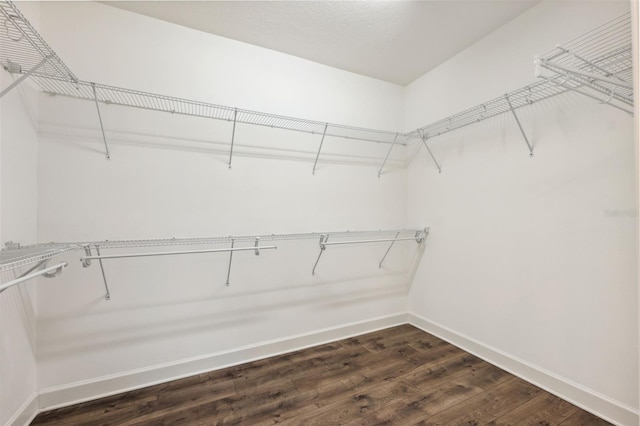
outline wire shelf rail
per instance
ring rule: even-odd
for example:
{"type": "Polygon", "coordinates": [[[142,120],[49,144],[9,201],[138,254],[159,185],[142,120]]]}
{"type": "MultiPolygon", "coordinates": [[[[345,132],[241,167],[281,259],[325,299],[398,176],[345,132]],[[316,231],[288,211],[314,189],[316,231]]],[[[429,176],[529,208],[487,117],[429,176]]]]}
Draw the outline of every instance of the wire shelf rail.
{"type": "Polygon", "coordinates": [[[632,33],[630,12],[628,12],[568,42],[556,45],[553,49],[542,55],[536,56],[534,63],[536,76],[561,85],[571,84],[574,90],[632,114],[634,105],[633,82],[632,33]]]}

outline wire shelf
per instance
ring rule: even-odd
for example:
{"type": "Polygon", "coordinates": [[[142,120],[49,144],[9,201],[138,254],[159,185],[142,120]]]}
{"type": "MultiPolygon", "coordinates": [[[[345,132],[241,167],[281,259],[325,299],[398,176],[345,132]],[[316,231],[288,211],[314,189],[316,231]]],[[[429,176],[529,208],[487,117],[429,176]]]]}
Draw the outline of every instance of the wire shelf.
{"type": "Polygon", "coordinates": [[[422,137],[429,139],[466,126],[477,123],[495,116],[502,114],[511,110],[510,104],[516,109],[544,100],[565,92],[570,88],[546,81],[541,81],[521,88],[456,114],[450,116],[425,126],[408,133],[409,136],[418,137],[422,137]]]}
{"type": "Polygon", "coordinates": [[[576,87],[582,90],[587,90],[593,95],[598,95],[602,102],[609,103],[631,113],[634,104],[633,93],[633,69],[631,20],[630,13],[626,13],[566,43],[558,45],[547,53],[536,58],[536,75],[562,84],[572,83],[576,87]]]}
{"type": "Polygon", "coordinates": [[[48,243],[50,244],[32,245],[14,249],[4,249],[0,250],[0,272],[4,272],[35,264],[82,248],[74,244],[60,243],[48,243]]]}
{"type": "Polygon", "coordinates": [[[420,238],[426,236],[427,231],[424,229],[404,229],[399,230],[357,231],[325,232],[298,233],[288,234],[247,235],[182,238],[150,239],[128,240],[111,240],[84,242],[68,243],[63,243],[70,246],[79,247],[86,245],[101,247],[101,249],[122,248],[131,248],[196,245],[230,244],[232,241],[238,243],[254,243],[257,237],[262,241],[280,241],[314,239],[318,239],[324,235],[329,235],[332,239],[337,238],[341,239],[358,238],[376,236],[385,237],[398,235],[398,237],[415,237],[420,238]]]}
{"type": "Polygon", "coordinates": [[[35,75],[46,77],[53,77],[72,82],[78,80],[75,76],[43,39],[13,3],[9,1],[0,1],[0,17],[3,21],[0,31],[0,61],[6,70],[13,73],[27,74],[31,72],[35,75]]]}
{"type": "Polygon", "coordinates": [[[95,87],[97,100],[102,103],[117,105],[190,116],[221,120],[240,123],[321,135],[325,133],[326,125],[326,136],[330,136],[347,139],[389,144],[398,136],[396,144],[405,145],[412,139],[401,133],[342,125],[260,112],[186,99],[140,91],[84,81],[71,82],[65,79],[50,77],[34,76],[33,80],[46,94],[57,95],[94,101],[93,87],[95,87]]]}

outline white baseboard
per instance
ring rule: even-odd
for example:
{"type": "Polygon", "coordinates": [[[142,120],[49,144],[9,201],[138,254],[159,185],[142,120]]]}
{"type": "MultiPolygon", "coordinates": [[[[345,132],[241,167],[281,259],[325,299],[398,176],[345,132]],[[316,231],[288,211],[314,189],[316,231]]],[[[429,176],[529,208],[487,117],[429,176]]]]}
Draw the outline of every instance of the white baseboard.
{"type": "Polygon", "coordinates": [[[30,424],[39,412],[38,401],[38,395],[34,393],[24,403],[14,414],[11,418],[7,421],[6,426],[25,426],[30,424]]]}
{"type": "Polygon", "coordinates": [[[537,366],[464,335],[414,314],[408,313],[408,323],[438,337],[466,351],[571,403],[604,419],[614,424],[628,426],[638,426],[640,417],[638,410],[621,403],[537,366]]]}
{"type": "Polygon", "coordinates": [[[94,379],[40,390],[38,399],[40,411],[66,406],[140,388],[261,359],[318,345],[390,327],[407,323],[407,315],[403,313],[321,330],[286,338],[263,342],[229,351],[198,357],[94,379]]]}

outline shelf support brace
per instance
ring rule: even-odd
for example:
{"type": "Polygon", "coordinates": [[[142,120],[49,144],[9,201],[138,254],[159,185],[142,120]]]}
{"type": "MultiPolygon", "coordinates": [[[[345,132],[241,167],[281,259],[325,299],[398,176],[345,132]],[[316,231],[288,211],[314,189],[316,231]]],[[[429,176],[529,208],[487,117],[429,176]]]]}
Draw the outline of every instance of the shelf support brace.
{"type": "Polygon", "coordinates": [[[391,249],[395,243],[398,236],[399,236],[399,232],[397,232],[394,238],[394,239],[389,246],[382,259],[380,260],[379,265],[379,269],[383,268],[382,267],[382,264],[386,258],[391,249]]]}
{"type": "Polygon", "coordinates": [[[328,127],[328,123],[325,123],[325,125],[321,140],[317,154],[315,160],[312,174],[315,175],[315,172],[319,157],[323,144],[326,133],[328,127]]]}
{"type": "MultiPolygon", "coordinates": [[[[233,250],[228,253],[230,253],[228,270],[226,282],[226,286],[229,287],[230,285],[230,275],[232,262],[233,256],[233,250]]],[[[231,241],[231,248],[233,249],[235,244],[235,240],[233,238],[231,241]]],[[[257,241],[256,244],[257,246],[257,241]]]]}
{"type": "Polygon", "coordinates": [[[329,236],[325,234],[321,234],[319,242],[320,246],[320,252],[312,270],[312,276],[315,276],[315,271],[319,262],[320,259],[323,253],[326,249],[326,245],[324,244],[328,241],[329,236]]]}
{"type": "MultiPolygon", "coordinates": [[[[102,259],[98,258],[99,263],[104,283],[105,289],[105,300],[109,301],[110,299],[110,293],[104,269],[102,259]]],[[[101,256],[99,247],[97,244],[95,247],[97,255],[101,256]]]]}
{"type": "Polygon", "coordinates": [[[229,156],[228,168],[231,169],[232,165],[232,160],[234,144],[236,126],[237,118],[237,108],[234,109],[233,123],[232,134],[230,151],[229,156]]]}
{"type": "Polygon", "coordinates": [[[0,98],[4,97],[3,96],[14,88],[44,65],[49,59],[48,55],[42,59],[37,65],[32,68],[26,73],[21,76],[6,88],[0,92],[0,98]]]}
{"type": "Polygon", "coordinates": [[[48,258],[39,262],[34,266],[30,268],[26,271],[17,277],[18,279],[30,274],[35,271],[40,269],[41,268],[45,269],[48,262],[48,258]]]}
{"type": "Polygon", "coordinates": [[[106,152],[106,158],[110,160],[110,155],[109,148],[107,142],[105,133],[102,119],[97,96],[95,84],[94,82],[91,83],[93,94],[98,116],[101,129],[106,152]]]}
{"type": "Polygon", "coordinates": [[[66,262],[62,262],[53,266],[45,268],[39,271],[24,275],[18,278],[4,284],[0,284],[0,293],[11,287],[19,284],[25,281],[35,278],[39,276],[44,276],[49,278],[54,277],[61,273],[62,269],[69,264],[66,262]]]}
{"type": "Polygon", "coordinates": [[[420,137],[424,145],[437,168],[439,173],[441,173],[441,167],[432,152],[428,146],[427,141],[427,137],[420,132],[420,137]]]}
{"type": "Polygon", "coordinates": [[[518,117],[512,105],[508,95],[504,94],[510,109],[515,119],[518,126],[525,141],[529,150],[529,156],[533,158],[533,148],[528,139],[525,133],[518,117]]]}
{"type": "Polygon", "coordinates": [[[394,146],[396,142],[398,137],[398,133],[397,132],[392,143],[388,151],[381,167],[379,170],[378,174],[378,178],[380,178],[382,171],[385,165],[394,146]]]}

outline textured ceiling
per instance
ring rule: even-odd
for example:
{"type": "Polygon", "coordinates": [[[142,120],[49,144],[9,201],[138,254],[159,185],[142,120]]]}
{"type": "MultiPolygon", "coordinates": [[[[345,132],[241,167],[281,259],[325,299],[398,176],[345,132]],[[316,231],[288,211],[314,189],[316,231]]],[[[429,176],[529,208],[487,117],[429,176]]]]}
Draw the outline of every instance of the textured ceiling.
{"type": "Polygon", "coordinates": [[[177,24],[296,56],[363,75],[402,85],[408,84],[539,2],[539,0],[521,1],[474,0],[470,1],[125,1],[103,3],[177,24]]]}

